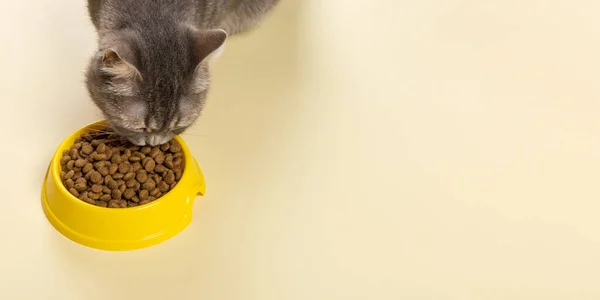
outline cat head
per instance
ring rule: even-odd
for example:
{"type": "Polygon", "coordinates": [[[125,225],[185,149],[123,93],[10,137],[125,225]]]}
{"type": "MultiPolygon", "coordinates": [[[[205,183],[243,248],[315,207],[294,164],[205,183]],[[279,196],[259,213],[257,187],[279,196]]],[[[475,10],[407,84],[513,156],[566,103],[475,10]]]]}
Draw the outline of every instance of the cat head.
{"type": "Polygon", "coordinates": [[[111,127],[119,134],[127,138],[136,145],[158,145],[166,142],[192,125],[202,112],[210,81],[208,62],[216,56],[227,38],[226,32],[220,29],[208,30],[200,30],[187,26],[166,26],[152,32],[125,29],[119,31],[100,33],[99,51],[91,58],[86,76],[86,84],[92,100],[101,110],[111,127]]]}

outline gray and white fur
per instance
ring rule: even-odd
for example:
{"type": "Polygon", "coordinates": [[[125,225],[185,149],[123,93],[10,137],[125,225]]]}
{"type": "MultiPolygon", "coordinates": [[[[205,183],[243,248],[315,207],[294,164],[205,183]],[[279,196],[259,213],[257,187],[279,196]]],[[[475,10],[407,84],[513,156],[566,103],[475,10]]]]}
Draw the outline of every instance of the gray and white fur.
{"type": "Polygon", "coordinates": [[[118,133],[137,145],[158,145],[169,141],[173,136],[181,133],[195,122],[202,111],[210,84],[209,61],[218,54],[228,35],[243,32],[258,24],[279,0],[88,0],[88,7],[92,22],[96,28],[99,36],[97,53],[91,58],[86,76],[86,84],[92,100],[101,110],[112,128],[118,133]]]}

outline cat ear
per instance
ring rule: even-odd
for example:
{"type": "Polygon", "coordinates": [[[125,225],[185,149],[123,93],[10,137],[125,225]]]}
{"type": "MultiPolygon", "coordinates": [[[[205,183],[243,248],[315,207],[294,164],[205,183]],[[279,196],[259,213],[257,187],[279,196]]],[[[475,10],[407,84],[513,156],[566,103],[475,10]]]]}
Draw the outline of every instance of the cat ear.
{"type": "MultiPolygon", "coordinates": [[[[110,76],[115,78],[119,78],[130,79],[137,75],[138,76],[140,75],[138,70],[128,61],[123,58],[119,53],[118,46],[115,46],[104,50],[102,61],[102,71],[110,76]]],[[[127,51],[120,50],[123,54],[127,54],[127,51]]]]}
{"type": "Polygon", "coordinates": [[[196,39],[196,45],[197,65],[204,61],[211,60],[217,58],[220,54],[223,48],[224,43],[227,38],[227,34],[224,30],[220,29],[213,29],[209,30],[200,30],[195,33],[196,39]]]}

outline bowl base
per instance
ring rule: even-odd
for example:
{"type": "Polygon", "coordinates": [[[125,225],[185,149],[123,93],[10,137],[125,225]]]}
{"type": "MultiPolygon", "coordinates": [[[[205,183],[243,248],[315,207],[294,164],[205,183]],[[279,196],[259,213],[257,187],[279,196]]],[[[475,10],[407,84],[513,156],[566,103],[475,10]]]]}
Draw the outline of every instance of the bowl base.
{"type": "Polygon", "coordinates": [[[72,228],[70,228],[63,223],[56,217],[48,203],[46,195],[46,184],[50,169],[49,167],[42,186],[41,200],[44,213],[52,226],[64,236],[77,243],[95,249],[111,251],[123,251],[140,249],[156,245],[173,237],[186,228],[190,223],[192,218],[191,213],[185,214],[181,220],[176,224],[167,229],[162,231],[138,240],[122,241],[99,240],[81,234],[72,228]]]}

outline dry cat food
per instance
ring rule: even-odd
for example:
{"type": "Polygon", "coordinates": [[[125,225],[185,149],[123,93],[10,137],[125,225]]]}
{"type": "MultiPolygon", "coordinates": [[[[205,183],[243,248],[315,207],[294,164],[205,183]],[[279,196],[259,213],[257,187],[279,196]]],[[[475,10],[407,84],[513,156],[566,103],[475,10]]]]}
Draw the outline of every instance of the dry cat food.
{"type": "Polygon", "coordinates": [[[81,135],[70,149],[64,151],[60,162],[62,167],[61,178],[64,185],[69,192],[78,198],[88,203],[103,207],[118,208],[132,207],[148,203],[157,199],[171,190],[177,183],[182,176],[184,164],[181,145],[174,140],[159,146],[152,147],[148,146],[140,147],[133,144],[109,131],[102,130],[81,135]]]}

